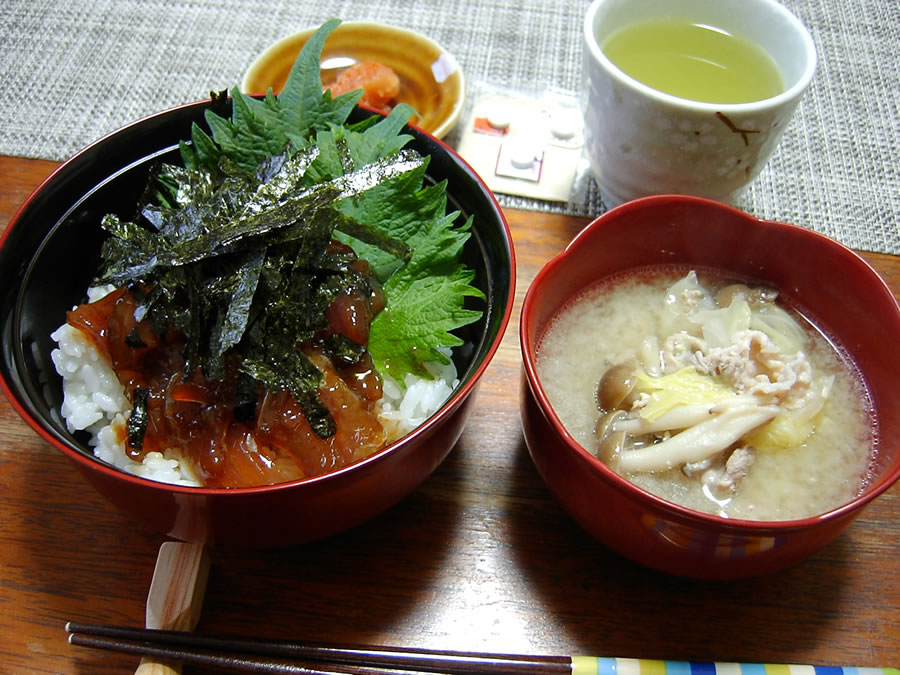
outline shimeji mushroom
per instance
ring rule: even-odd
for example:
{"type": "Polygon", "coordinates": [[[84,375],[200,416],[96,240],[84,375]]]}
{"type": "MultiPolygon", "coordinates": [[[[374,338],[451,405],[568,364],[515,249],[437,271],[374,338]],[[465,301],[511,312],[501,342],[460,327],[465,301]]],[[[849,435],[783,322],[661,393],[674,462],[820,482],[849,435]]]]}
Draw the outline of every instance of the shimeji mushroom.
{"type": "Polygon", "coordinates": [[[780,409],[776,406],[762,406],[749,404],[728,407],[721,413],[692,426],[661,442],[638,449],[621,452],[619,459],[619,470],[623,472],[643,472],[664,471],[688,462],[698,462],[725,450],[750,431],[774,418],[780,409]]]}

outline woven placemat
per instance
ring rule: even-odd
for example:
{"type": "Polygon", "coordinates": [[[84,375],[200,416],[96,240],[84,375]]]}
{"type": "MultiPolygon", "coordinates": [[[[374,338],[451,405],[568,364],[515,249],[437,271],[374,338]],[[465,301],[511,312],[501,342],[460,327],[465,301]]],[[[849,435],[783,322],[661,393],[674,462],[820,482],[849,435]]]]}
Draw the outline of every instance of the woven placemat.
{"type": "MultiPolygon", "coordinates": [[[[308,3],[283,0],[6,0],[0,4],[0,154],[63,160],[100,137],[136,119],[238,84],[253,59],[274,41],[335,16],[348,20],[371,20],[416,30],[432,38],[456,56],[471,86],[480,83],[526,92],[549,86],[577,92],[581,81],[581,24],[588,0],[451,0],[308,3]]],[[[812,31],[820,57],[816,78],[772,160],[738,205],[756,216],[804,225],[860,250],[900,254],[900,178],[896,158],[900,149],[900,63],[894,51],[900,37],[900,3],[896,0],[784,0],[812,31]]],[[[593,216],[605,210],[595,186],[590,180],[576,202],[554,203],[497,195],[503,206],[593,216]]]]}

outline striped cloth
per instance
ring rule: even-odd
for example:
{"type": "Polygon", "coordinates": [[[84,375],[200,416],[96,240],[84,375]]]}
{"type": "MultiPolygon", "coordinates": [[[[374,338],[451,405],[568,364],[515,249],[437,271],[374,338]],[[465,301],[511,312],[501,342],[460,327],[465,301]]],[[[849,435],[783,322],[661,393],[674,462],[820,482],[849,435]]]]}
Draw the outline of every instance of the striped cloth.
{"type": "MultiPolygon", "coordinates": [[[[403,0],[308,2],[289,0],[3,0],[0,8],[0,154],[63,160],[93,141],[133,120],[238,84],[253,59],[275,40],[334,16],[349,20],[371,20],[411,29],[429,36],[457,57],[471,87],[486,85],[535,94],[552,86],[577,93],[581,82],[581,24],[588,0],[403,0]]],[[[820,59],[816,78],[771,162],[737,205],[757,216],[803,225],[861,250],[900,254],[900,90],[895,46],[900,39],[900,3],[896,0],[783,0],[813,32],[820,59]]],[[[591,180],[584,191],[568,203],[552,203],[500,195],[502,205],[591,216],[605,209],[591,180]]]]}
{"type": "Polygon", "coordinates": [[[572,658],[573,666],[573,675],[900,675],[900,670],[890,667],[876,667],[824,666],[742,663],[667,661],[662,660],[598,657],[581,657],[577,656],[572,658]]]}

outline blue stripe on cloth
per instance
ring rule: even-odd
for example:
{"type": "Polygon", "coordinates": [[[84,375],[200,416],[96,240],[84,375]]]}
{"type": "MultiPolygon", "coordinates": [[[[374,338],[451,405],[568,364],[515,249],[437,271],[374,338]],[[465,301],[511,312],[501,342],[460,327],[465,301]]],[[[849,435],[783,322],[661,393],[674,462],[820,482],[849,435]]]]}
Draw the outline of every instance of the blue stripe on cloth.
{"type": "Polygon", "coordinates": [[[814,666],[815,675],[852,675],[847,671],[856,670],[853,668],[844,668],[837,666],[814,666]]]}
{"type": "Polygon", "coordinates": [[[714,663],[710,662],[690,662],[690,675],[716,675],[716,667],[714,663]]]}

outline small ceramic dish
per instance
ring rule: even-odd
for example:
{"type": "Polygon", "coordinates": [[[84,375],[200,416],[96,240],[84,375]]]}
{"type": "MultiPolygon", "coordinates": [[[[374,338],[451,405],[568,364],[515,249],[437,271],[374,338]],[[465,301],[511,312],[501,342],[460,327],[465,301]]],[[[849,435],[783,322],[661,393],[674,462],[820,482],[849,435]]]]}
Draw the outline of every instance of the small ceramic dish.
{"type": "MultiPolygon", "coordinates": [[[[344,22],[325,41],[321,59],[324,85],[333,82],[341,70],[354,63],[373,61],[389,67],[396,73],[400,81],[400,92],[396,101],[408,103],[418,113],[411,123],[438,138],[443,138],[456,124],[463,110],[465,94],[464,75],[454,57],[433,41],[413,31],[371,22],[344,22]]],[[[241,88],[246,94],[264,94],[270,86],[276,94],[280,91],[299,52],[316,29],[311,28],[281,39],[266,50],[252,63],[244,77],[241,88]]]]}

